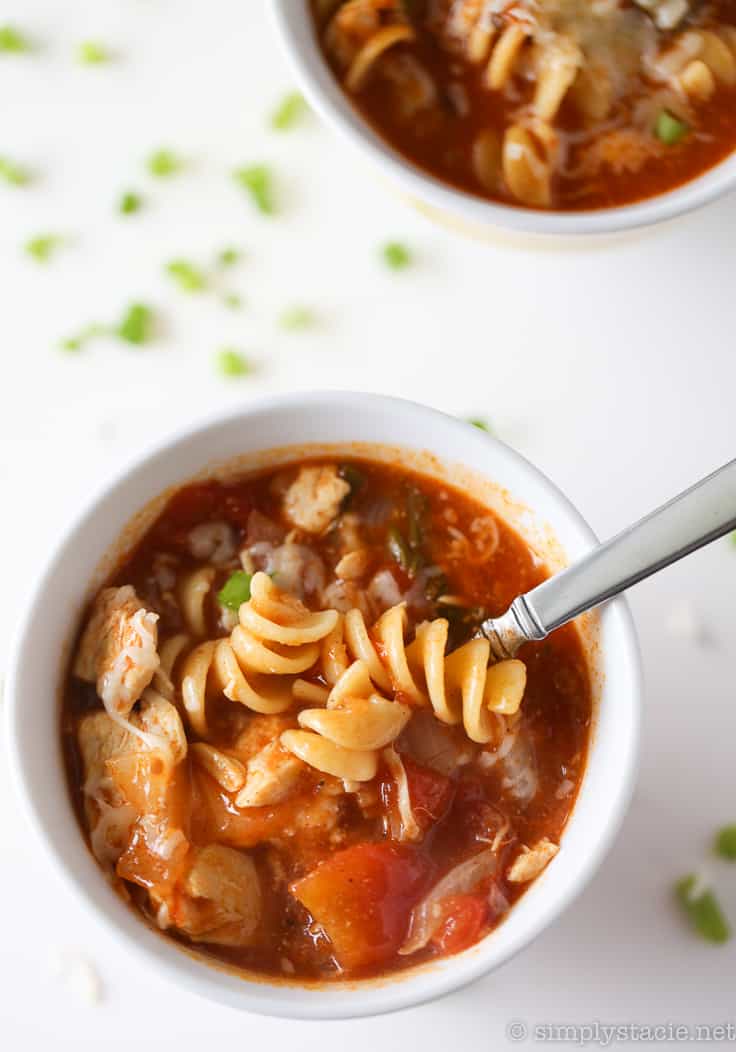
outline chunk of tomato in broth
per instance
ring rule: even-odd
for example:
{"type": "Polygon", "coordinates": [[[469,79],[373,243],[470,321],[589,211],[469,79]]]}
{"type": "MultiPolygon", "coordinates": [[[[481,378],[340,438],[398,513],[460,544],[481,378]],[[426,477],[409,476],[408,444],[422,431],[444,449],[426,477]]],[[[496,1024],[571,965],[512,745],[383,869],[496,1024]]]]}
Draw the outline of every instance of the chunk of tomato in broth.
{"type": "MultiPolygon", "coordinates": [[[[423,833],[442,820],[450,809],[455,793],[455,786],[450,778],[431,769],[417,763],[405,755],[400,755],[406,775],[409,800],[415,821],[423,833]]],[[[389,831],[400,824],[400,812],[398,801],[399,787],[390,773],[386,770],[381,782],[380,793],[385,810],[389,831]]]]}
{"type": "Polygon", "coordinates": [[[475,893],[448,897],[444,902],[442,908],[443,917],[440,926],[430,941],[433,948],[440,954],[454,954],[460,952],[478,941],[489,920],[490,911],[487,896],[475,893]]]}
{"type": "Polygon", "coordinates": [[[427,888],[433,868],[429,860],[412,848],[383,842],[360,844],[337,853],[322,863],[310,874],[292,885],[291,890],[330,940],[337,961],[342,968],[350,971],[380,966],[394,957],[405,938],[411,911],[427,888]]]}

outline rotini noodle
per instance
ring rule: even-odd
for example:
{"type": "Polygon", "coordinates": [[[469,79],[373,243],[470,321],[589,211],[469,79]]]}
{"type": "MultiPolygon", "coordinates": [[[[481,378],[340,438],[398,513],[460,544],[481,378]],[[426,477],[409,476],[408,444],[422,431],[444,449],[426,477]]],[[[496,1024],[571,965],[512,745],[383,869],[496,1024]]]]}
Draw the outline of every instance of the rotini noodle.
{"type": "Polygon", "coordinates": [[[221,691],[228,699],[260,714],[279,714],[292,705],[292,685],[295,678],[312,667],[320,657],[320,642],[333,630],[339,619],[337,611],[310,612],[300,601],[280,592],[265,573],[256,573],[251,580],[251,599],[240,607],[238,624],[226,639],[208,640],[198,645],[180,663],[179,682],[183,705],[193,728],[200,738],[207,738],[206,698],[209,690],[221,691]]]}
{"type": "Polygon", "coordinates": [[[410,718],[411,710],[407,705],[383,697],[376,693],[367,666],[361,661],[355,661],[342,675],[331,691],[325,708],[305,709],[300,712],[298,718],[301,730],[288,730],[282,733],[280,741],[286,749],[316,769],[349,782],[369,781],[376,776],[380,751],[397,738],[410,718]]]}

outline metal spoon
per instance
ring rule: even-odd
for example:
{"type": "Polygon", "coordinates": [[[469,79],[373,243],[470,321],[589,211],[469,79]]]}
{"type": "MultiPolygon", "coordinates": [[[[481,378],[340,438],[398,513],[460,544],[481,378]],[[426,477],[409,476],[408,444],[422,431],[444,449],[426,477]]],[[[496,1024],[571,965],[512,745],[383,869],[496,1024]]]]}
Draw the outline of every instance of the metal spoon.
{"type": "Polygon", "coordinates": [[[503,616],[484,620],[478,632],[489,640],[493,657],[498,661],[513,657],[524,643],[545,638],[557,628],[615,596],[631,586],[736,528],[736,460],[732,460],[655,511],[596,548],[564,570],[515,600],[503,616]]]}

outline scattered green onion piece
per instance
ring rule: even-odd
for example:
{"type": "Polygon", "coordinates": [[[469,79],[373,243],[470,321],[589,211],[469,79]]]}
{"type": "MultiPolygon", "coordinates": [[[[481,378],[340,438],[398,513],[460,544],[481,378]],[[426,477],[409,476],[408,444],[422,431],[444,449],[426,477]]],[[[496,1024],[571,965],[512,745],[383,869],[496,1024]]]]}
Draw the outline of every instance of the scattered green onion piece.
{"type": "Polygon", "coordinates": [[[252,372],[252,366],[246,357],[240,352],[232,348],[224,348],[217,353],[216,362],[218,370],[223,376],[230,378],[241,377],[252,372]]]}
{"type": "Polygon", "coordinates": [[[138,212],[142,206],[142,199],[139,194],[132,191],[128,191],[123,193],[120,199],[118,209],[121,214],[126,215],[132,214],[138,212]]]}
{"type": "Polygon", "coordinates": [[[715,841],[715,851],[720,857],[729,861],[736,861],[736,824],[732,824],[724,827],[717,833],[715,841]]]}
{"type": "Polygon", "coordinates": [[[40,235],[30,239],[26,244],[25,249],[26,253],[38,263],[44,263],[48,262],[56,251],[63,244],[63,238],[57,235],[40,235]]]}
{"type": "Polygon", "coordinates": [[[27,185],[30,181],[31,177],[29,171],[6,157],[0,157],[0,178],[10,185],[19,187],[27,185]]]}
{"type": "Polygon", "coordinates": [[[736,531],[734,531],[730,536],[730,540],[732,545],[736,548],[736,531]]]}
{"type": "Polygon", "coordinates": [[[104,44],[94,41],[88,40],[79,44],[77,54],[78,61],[82,64],[89,65],[98,65],[106,63],[111,60],[111,54],[104,44]]]}
{"type": "Polygon", "coordinates": [[[271,127],[278,131],[286,131],[297,125],[307,112],[307,104],[301,93],[293,92],[285,96],[273,113],[271,119],[271,127]]]}
{"type": "Polygon", "coordinates": [[[273,179],[270,169],[264,165],[255,165],[235,170],[232,175],[238,184],[249,193],[258,210],[267,215],[273,215],[275,211],[273,192],[273,179]]]}
{"type": "Polygon", "coordinates": [[[492,433],[492,428],[488,422],[481,418],[470,418],[466,421],[474,427],[487,433],[492,433]]]}
{"type": "Polygon", "coordinates": [[[661,110],[657,117],[655,128],[655,134],[660,140],[667,145],[674,145],[681,141],[689,130],[688,125],[674,116],[668,110],[661,110]]]}
{"type": "Polygon", "coordinates": [[[150,174],[156,177],[169,177],[178,173],[183,167],[183,161],[173,151],[163,148],[154,152],[149,158],[147,162],[147,166],[150,174]]]}
{"type": "Polygon", "coordinates": [[[244,571],[236,571],[229,578],[221,590],[217,593],[217,598],[220,604],[231,610],[237,612],[242,604],[250,599],[250,588],[252,576],[244,571]]]}
{"type": "Polygon", "coordinates": [[[712,890],[706,889],[694,895],[697,884],[696,875],[689,875],[678,881],[675,886],[675,893],[677,900],[685,912],[696,932],[706,940],[718,944],[725,943],[730,937],[731,931],[718,902],[712,890]]]}
{"type": "Polygon", "coordinates": [[[406,246],[398,242],[389,242],[383,246],[382,253],[383,259],[386,265],[392,269],[397,270],[403,269],[409,266],[411,262],[411,254],[406,246]]]}
{"type": "Polygon", "coordinates": [[[388,531],[387,542],[388,550],[392,557],[405,572],[410,573],[412,561],[412,556],[406,541],[400,531],[396,526],[391,526],[388,531]]]}
{"type": "Polygon", "coordinates": [[[233,247],[227,247],[219,252],[217,258],[218,265],[222,267],[228,267],[233,266],[239,262],[241,258],[241,252],[237,249],[233,247]]]}
{"type": "Polygon", "coordinates": [[[0,26],[0,52],[11,53],[25,53],[31,51],[31,44],[27,37],[13,25],[0,26]]]}
{"type": "Polygon", "coordinates": [[[236,293],[228,293],[224,295],[223,300],[224,304],[230,309],[237,310],[241,308],[243,303],[242,297],[236,293]]]}
{"type": "Polygon", "coordinates": [[[150,342],[153,334],[154,316],[150,307],[141,303],[134,303],[129,307],[115,330],[115,334],[123,341],[139,346],[150,342]]]}
{"type": "Polygon", "coordinates": [[[297,305],[284,310],[280,316],[279,323],[282,328],[291,331],[303,330],[312,327],[315,323],[316,317],[313,311],[309,307],[297,305]]]}
{"type": "Polygon", "coordinates": [[[86,344],[92,339],[96,337],[109,334],[111,327],[97,323],[91,323],[83,328],[78,334],[62,341],[61,346],[62,351],[75,352],[83,349],[86,344]]]}
{"type": "Polygon", "coordinates": [[[166,265],[166,271],[176,282],[181,290],[190,293],[197,293],[203,291],[206,287],[207,281],[203,272],[193,264],[185,260],[173,260],[166,265]]]}

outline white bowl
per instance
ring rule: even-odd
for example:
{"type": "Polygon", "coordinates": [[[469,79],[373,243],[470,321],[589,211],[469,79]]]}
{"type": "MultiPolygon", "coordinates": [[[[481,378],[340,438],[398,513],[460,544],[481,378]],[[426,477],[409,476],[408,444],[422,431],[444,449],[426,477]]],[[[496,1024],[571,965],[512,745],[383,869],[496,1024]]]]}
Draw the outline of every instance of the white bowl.
{"type": "Polygon", "coordinates": [[[338,84],[321,53],[315,34],[307,0],[272,0],[270,4],[278,34],[292,63],[301,88],[315,110],[324,120],[413,200],[435,214],[436,219],[453,221],[468,232],[501,231],[518,235],[575,239],[592,235],[611,235],[659,223],[691,211],[717,198],[736,186],[736,153],[691,181],[671,191],[634,204],[585,212],[537,211],[487,201],[446,184],[414,165],[385,142],[358,113],[338,84]]]}
{"type": "Polygon", "coordinates": [[[631,795],[637,750],[640,701],[640,669],[635,632],[625,603],[617,599],[582,627],[597,696],[589,759],[579,797],[566,828],[560,852],[495,932],[463,953],[384,980],[309,986],[249,979],[207,964],[151,929],[113,891],[85,845],[70,802],[61,751],[58,700],[66,660],[84,602],[113,566],[124,529],[126,545],[136,540],[161,510],[168,490],[199,476],[228,473],[219,467],[226,462],[240,471],[282,462],[297,453],[366,453],[406,464],[465,488],[499,512],[555,569],[589,549],[596,539],[580,515],[550,481],[514,451],[465,423],[420,405],[377,395],[331,392],[278,397],[186,428],[105,485],[64,534],[38,578],[35,591],[22,617],[10,660],[6,692],[11,761],[17,787],[51,861],[98,918],[149,965],[184,988],[230,1006],[283,1017],[340,1018],[376,1014],[414,1005],[450,992],[501,965],[544,929],[586,884],[611,843],[631,795]]]}

